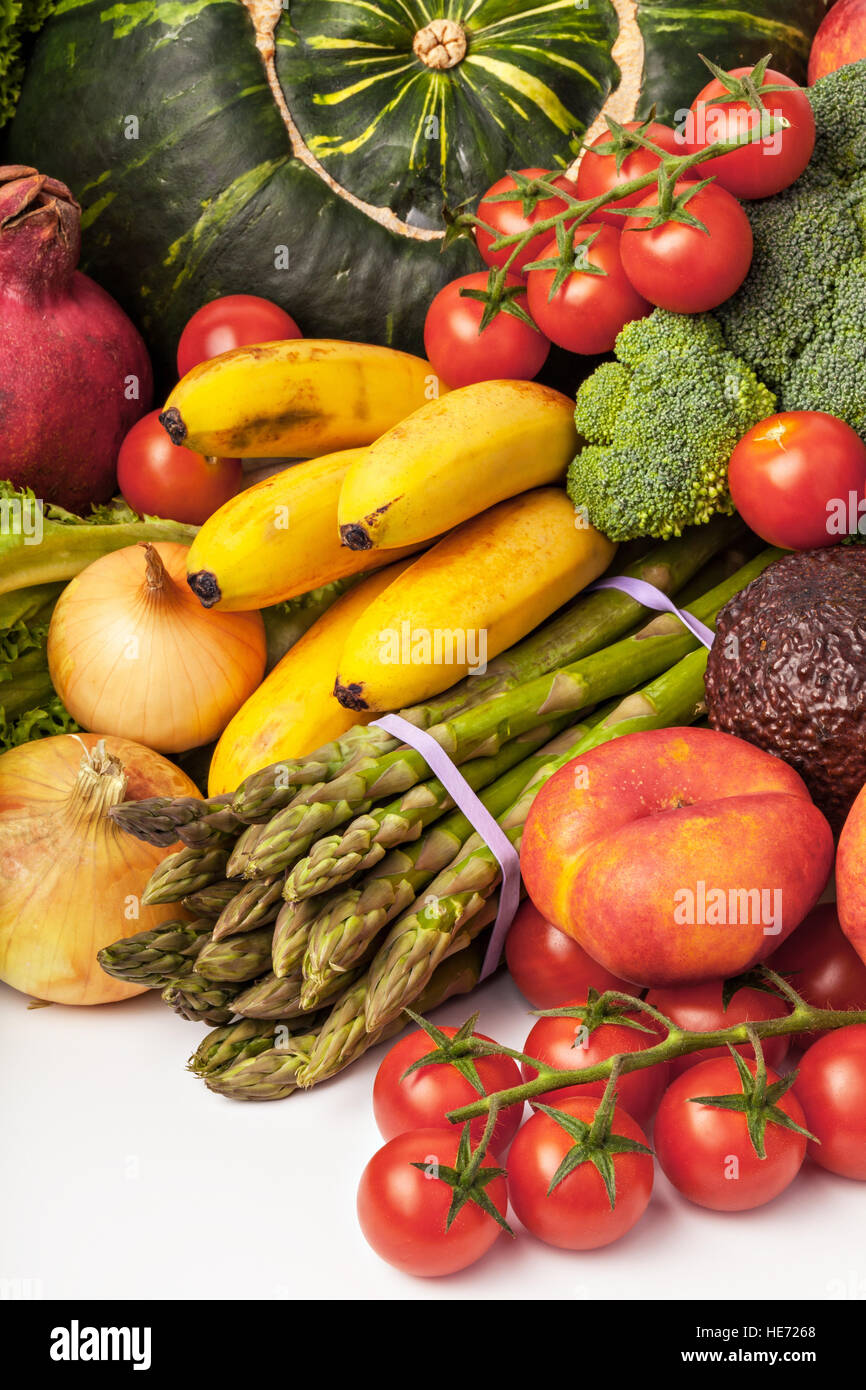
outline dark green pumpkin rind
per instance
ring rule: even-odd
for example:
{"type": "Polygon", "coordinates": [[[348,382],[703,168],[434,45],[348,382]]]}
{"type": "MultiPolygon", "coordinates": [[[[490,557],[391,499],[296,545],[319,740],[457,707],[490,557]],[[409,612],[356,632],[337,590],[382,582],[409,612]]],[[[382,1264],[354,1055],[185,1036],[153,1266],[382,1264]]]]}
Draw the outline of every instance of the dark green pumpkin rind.
{"type": "MultiPolygon", "coordinates": [[[[165,386],[172,384],[176,344],[185,321],[201,304],[221,294],[252,291],[284,305],[308,335],[370,340],[419,352],[426,306],[443,283],[481,264],[472,244],[458,241],[443,255],[440,243],[397,236],[332,191],[316,173],[292,156],[286,130],[266,80],[248,14],[239,0],[132,0],[107,7],[96,0],[62,0],[36,44],[16,119],[4,134],[6,160],[31,164],[67,182],[84,206],[84,268],[117,297],[144,332],[165,386]]],[[[559,166],[569,160],[573,139],[599,110],[614,72],[605,40],[612,12],[607,0],[590,0],[585,11],[569,0],[568,13],[534,18],[525,1],[483,0],[470,20],[469,52],[455,79],[423,69],[416,87],[449,79],[444,107],[445,165],[435,140],[413,167],[409,155],[424,102],[411,90],[404,116],[384,114],[368,92],[341,109],[346,123],[372,118],[379,133],[351,158],[317,151],[329,173],[357,197],[375,204],[390,203],[403,219],[429,226],[446,193],[452,205],[477,196],[508,167],[559,166]],[[569,116],[554,122],[478,64],[485,55],[499,61],[504,50],[496,23],[519,12],[510,27],[515,61],[548,86],[569,116]],[[590,78],[568,66],[576,52],[584,55],[590,78]]],[[[688,52],[700,47],[729,65],[775,48],[781,66],[802,73],[809,35],[824,13],[819,0],[742,0],[735,25],[716,4],[643,4],[640,13],[648,48],[646,106],[655,100],[669,117],[703,81],[701,63],[688,52]],[[775,44],[752,12],[759,9],[776,16],[775,44]],[[784,51],[779,17],[788,9],[790,37],[784,51]]],[[[358,5],[296,0],[278,28],[277,64],[302,134],[311,144],[338,129],[314,97],[346,79],[313,48],[314,30],[334,36],[336,23],[357,22],[358,5]]],[[[439,13],[465,13],[467,0],[444,0],[439,13]]],[[[395,9],[398,0],[376,0],[378,10],[395,9]]]]}

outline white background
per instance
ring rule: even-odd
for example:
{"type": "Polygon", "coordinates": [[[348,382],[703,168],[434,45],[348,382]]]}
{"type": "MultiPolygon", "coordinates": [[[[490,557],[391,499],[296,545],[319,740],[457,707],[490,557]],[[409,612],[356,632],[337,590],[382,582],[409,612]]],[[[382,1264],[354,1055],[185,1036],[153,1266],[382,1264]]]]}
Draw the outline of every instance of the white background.
{"type": "MultiPolygon", "coordinates": [[[[43,1298],[451,1299],[468,1295],[483,1299],[866,1298],[866,1186],[827,1174],[808,1162],[792,1187],[771,1205],[753,1213],[725,1215],[703,1211],[680,1198],[659,1173],[647,1215],[627,1237],[607,1249],[581,1254],[557,1251],[520,1231],[517,1241],[503,1235],[482,1262],[449,1279],[424,1280],[406,1277],[381,1262],[365,1244],[355,1218],[355,1193],[362,1167],[381,1142],[370,1110],[373,1075],[385,1048],[376,1049],[330,1083],[275,1103],[238,1103],[213,1095],[184,1066],[206,1028],[176,1018],[153,994],[104,1008],[28,1007],[28,999],[0,985],[0,1125],[0,1280],[39,1281],[43,1298]]],[[[531,1026],[526,1003],[502,974],[469,997],[451,1000],[436,1013],[437,1021],[457,1024],[479,1007],[481,1031],[519,1047],[531,1026]]]]}

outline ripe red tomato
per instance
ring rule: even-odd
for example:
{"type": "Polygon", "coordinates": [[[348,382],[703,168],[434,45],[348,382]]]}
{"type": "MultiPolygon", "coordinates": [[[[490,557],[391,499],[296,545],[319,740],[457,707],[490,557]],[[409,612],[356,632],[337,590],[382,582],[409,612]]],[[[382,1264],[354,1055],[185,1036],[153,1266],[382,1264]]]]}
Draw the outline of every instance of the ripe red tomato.
{"type": "Polygon", "coordinates": [[[729,485],[734,503],[747,525],[770,544],[789,549],[810,549],[837,543],[853,527],[856,534],[866,490],[866,446],[846,423],[825,412],[795,411],[770,416],[747,432],[734,449],[729,465],[729,485]]]}
{"type": "MultiPolygon", "coordinates": [[[[639,1031],[621,1023],[605,1023],[586,1033],[580,1020],[573,1017],[550,1017],[539,1019],[528,1035],[522,1051],[553,1068],[565,1070],[594,1065],[617,1053],[643,1050],[658,1043],[659,1034],[639,1031]]],[[[621,1075],[618,1088],[619,1102],[640,1125],[648,1125],[657,1107],[668,1080],[668,1064],[659,1064],[621,1075]]],[[[601,1097],[607,1084],[604,1080],[566,1087],[545,1093],[535,1099],[557,1107],[562,1099],[577,1096],[601,1097]]],[[[524,1081],[534,1079],[538,1071],[522,1063],[524,1081]]],[[[653,1026],[649,1018],[636,1012],[629,1016],[649,1027],[653,1026]]]]}
{"type": "MultiPolygon", "coordinates": [[[[602,1178],[593,1163],[587,1161],[573,1170],[549,1193],[551,1181],[575,1141],[553,1118],[539,1111],[518,1132],[509,1155],[509,1195],[517,1217],[530,1232],[551,1245],[570,1250],[587,1250],[607,1245],[623,1236],[642,1216],[648,1204],[653,1186],[653,1160],[649,1154],[623,1152],[614,1155],[615,1204],[612,1209],[602,1178]]],[[[551,1102],[558,1109],[591,1125],[600,1103],[597,1099],[575,1097],[551,1102]]],[[[625,1110],[615,1108],[611,1132],[647,1145],[645,1133],[625,1110]]]]}
{"type": "Polygon", "coordinates": [[[795,1085],[796,1093],[805,1113],[807,1127],[820,1141],[819,1145],[809,1140],[808,1149],[811,1157],[825,1169],[849,1178],[866,1180],[866,1025],[852,1025],[824,1035],[807,1050],[802,1059],[795,1085]]]}
{"type": "MultiPolygon", "coordinates": [[[[593,139],[583,156],[578,171],[576,183],[579,199],[591,200],[626,183],[657,171],[661,158],[641,146],[627,155],[618,170],[615,154],[600,154],[596,152],[599,146],[612,143],[612,136],[608,130],[593,139]]],[[[675,129],[654,120],[642,131],[643,135],[670,154],[682,155],[686,153],[686,146],[678,140],[675,129]]],[[[621,231],[626,219],[606,206],[593,215],[593,219],[607,222],[621,231]]],[[[611,201],[608,207],[616,209],[633,206],[646,196],[645,189],[611,201]]],[[[642,121],[625,122],[625,129],[630,131],[640,129],[642,121]]]]}
{"type": "MultiPolygon", "coordinates": [[[[656,306],[682,313],[698,313],[711,310],[730,297],[744,281],[752,262],[753,240],[750,224],[740,204],[723,188],[711,184],[690,198],[685,210],[704,224],[706,231],[673,220],[648,230],[646,217],[633,216],[626,219],[621,242],[621,256],[625,272],[639,294],[656,306]]],[[[658,206],[658,190],[653,191],[637,205],[636,211],[658,206]]],[[[689,180],[678,180],[675,189],[678,196],[690,187],[689,180]]]]}
{"type": "Polygon", "coordinates": [[[281,307],[266,299],[255,295],[239,294],[220,297],[202,306],[188,321],[181,335],[178,347],[177,362],[179,376],[183,377],[196,365],[237,347],[251,344],[299,338],[303,336],[296,322],[281,307]]]}
{"type": "MultiPolygon", "coordinates": [[[[685,128],[686,150],[690,154],[762,129],[762,122],[771,117],[785,117],[791,125],[717,159],[708,160],[695,168],[700,177],[715,177],[721,186],[739,198],[760,199],[777,193],[793,184],[809,163],[815,146],[815,120],[806,92],[784,74],[768,68],[764,78],[766,84],[783,86],[786,90],[765,93],[762,98],[766,112],[757,112],[745,98],[723,101],[717,99],[730,94],[722,82],[714,77],[695,98],[685,128]]],[[[753,70],[749,67],[732,69],[732,78],[742,78],[753,70]]]]}
{"type": "MultiPolygon", "coordinates": [[[[816,1007],[835,1010],[866,1009],[866,966],[842,931],[835,903],[825,903],[816,907],[767,962],[773,970],[790,976],[790,982],[806,1001],[816,1007]]],[[[796,1035],[793,1040],[807,1047],[820,1033],[796,1035]]]]}
{"type": "MultiPolygon", "coordinates": [[[[654,1144],[658,1161],[671,1183],[693,1203],[719,1211],[741,1211],[764,1205],[780,1194],[795,1179],[806,1153],[806,1137],[780,1125],[767,1123],[765,1135],[766,1158],[760,1160],[751,1142],[744,1113],[694,1103],[693,1097],[740,1094],[743,1087],[733,1057],[708,1060],[683,1072],[668,1088],[659,1107],[654,1128],[654,1144]]],[[[802,1127],[806,1122],[800,1102],[790,1090],[777,1103],[780,1109],[802,1127]]],[[[766,1075],[770,1085],[780,1079],[770,1068],[766,1075]]],[[[746,1061],[754,1075],[756,1063],[746,1061]]]]}
{"type": "MultiPolygon", "coordinates": [[[[406,1070],[437,1046],[424,1030],[418,1029],[395,1044],[381,1063],[374,1082],[373,1103],[375,1119],[383,1138],[387,1140],[411,1129],[448,1125],[447,1113],[478,1099],[478,1091],[453,1065],[434,1063],[405,1075],[406,1070]]],[[[520,1085],[521,1077],[517,1063],[503,1053],[476,1059],[475,1066],[485,1094],[520,1085]]],[[[522,1103],[503,1109],[498,1118],[491,1141],[492,1148],[499,1153],[504,1152],[520,1125],[524,1108],[522,1103]]],[[[471,1136],[473,1144],[479,1142],[485,1126],[485,1117],[472,1121],[471,1136]]],[[[442,1026],[441,1031],[452,1038],[458,1029],[442,1026]]],[[[476,1033],[478,1037],[491,1041],[484,1034],[476,1033]]]]}
{"type": "MultiPolygon", "coordinates": [[[[702,1032],[714,1031],[741,1023],[785,1016],[790,1010],[789,1006],[778,996],[753,988],[744,988],[737,991],[725,1011],[722,1007],[723,980],[682,986],[656,988],[649,991],[645,1000],[684,1030],[702,1032]]],[[[712,1057],[729,1056],[727,1048],[720,1046],[706,1049],[673,1060],[669,1065],[672,1078],[712,1057]]],[[[763,1041],[764,1055],[768,1066],[777,1068],[788,1052],[789,1038],[785,1036],[763,1041]]],[[[740,1044],[736,1048],[743,1055],[754,1058],[754,1048],[748,1044],[740,1044]]]]}
{"type": "MultiPolygon", "coordinates": [[[[477,216],[496,230],[497,236],[523,233],[527,228],[560,212],[565,205],[565,200],[552,198],[540,200],[528,215],[524,213],[522,200],[518,194],[513,201],[489,202],[491,196],[515,189],[515,180],[507,174],[488,190],[477,209],[477,216]]],[[[486,265],[490,267],[502,267],[513,250],[513,245],[493,252],[489,248],[496,238],[482,228],[476,227],[474,231],[477,247],[486,265]]],[[[537,258],[541,247],[550,239],[551,232],[549,228],[530,240],[509,267],[509,273],[520,274],[525,263],[537,258]]],[[[578,196],[575,184],[562,174],[552,178],[555,185],[573,196],[578,196]]],[[[519,171],[528,178],[551,177],[551,172],[540,168],[532,168],[519,171]]]]}
{"type": "Polygon", "coordinates": [[[547,921],[529,899],[525,899],[518,911],[506,939],[505,952],[508,969],[518,988],[533,1007],[540,1009],[554,1008],[570,1000],[585,1002],[590,987],[601,993],[611,989],[633,994],[634,987],[611,973],[591,958],[578,943],[547,921]]]}
{"type": "MultiPolygon", "coordinates": [[[[424,339],[426,354],[435,371],[452,389],[485,380],[534,378],[546,359],[551,345],[548,340],[536,327],[503,310],[480,332],[480,327],[485,305],[477,299],[461,296],[460,290],[485,291],[488,283],[488,272],[478,272],[458,278],[443,287],[432,301],[425,320],[424,339]]],[[[527,305],[525,289],[521,278],[508,274],[505,288],[521,287],[515,301],[526,311],[527,305]]]]}
{"type": "MultiPolygon", "coordinates": [[[[435,1175],[437,1164],[454,1167],[461,1133],[456,1128],[431,1128],[417,1129],[397,1136],[377,1151],[364,1170],[358,1192],[357,1207],[360,1226],[367,1241],[381,1258],[404,1272],[421,1276],[446,1275],[468,1267],[482,1257],[498,1238],[501,1228],[491,1216],[470,1200],[464,1204],[447,1232],[446,1221],[454,1190],[435,1175]],[[412,1166],[417,1162],[427,1165],[424,1172],[412,1166]]],[[[484,1189],[503,1218],[507,1207],[507,1187],[504,1178],[495,1178],[484,1189]]],[[[483,1168],[500,1166],[489,1150],[482,1161],[483,1168]]]]}
{"type": "MultiPolygon", "coordinates": [[[[637,293],[623,269],[620,253],[620,231],[603,223],[587,222],[575,234],[575,254],[579,254],[581,243],[592,240],[585,252],[589,264],[600,268],[604,273],[598,274],[576,268],[556,291],[551,301],[549,296],[556,272],[552,269],[529,270],[527,281],[527,296],[530,313],[535,322],[551,341],[570,351],[585,354],[599,354],[612,350],[617,336],[626,323],[649,314],[652,306],[637,293]]],[[[556,242],[552,241],[542,250],[538,260],[556,257],[556,242]]]]}
{"type": "Polygon", "coordinates": [[[209,459],[184,447],[175,446],[159,421],[159,411],[153,411],[141,418],[126,435],[119,452],[117,470],[119,487],[124,498],[135,511],[176,521],[199,525],[239,491],[244,473],[239,459],[209,459]]]}

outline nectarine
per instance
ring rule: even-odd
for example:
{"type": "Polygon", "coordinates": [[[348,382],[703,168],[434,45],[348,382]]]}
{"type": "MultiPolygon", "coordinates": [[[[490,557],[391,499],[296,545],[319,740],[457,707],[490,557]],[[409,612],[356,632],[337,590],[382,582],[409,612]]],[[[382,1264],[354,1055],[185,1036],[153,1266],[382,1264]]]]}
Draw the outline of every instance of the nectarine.
{"type": "Polygon", "coordinates": [[[707,729],[677,728],[639,732],[610,741],[561,768],[541,789],[530,810],[522,842],[521,866],[527,889],[538,910],[614,974],[641,985],[670,985],[731,977],[768,956],[815,905],[828,879],[833,859],[833,837],[825,817],[816,809],[800,776],[783,761],[735,737],[707,729]]]}

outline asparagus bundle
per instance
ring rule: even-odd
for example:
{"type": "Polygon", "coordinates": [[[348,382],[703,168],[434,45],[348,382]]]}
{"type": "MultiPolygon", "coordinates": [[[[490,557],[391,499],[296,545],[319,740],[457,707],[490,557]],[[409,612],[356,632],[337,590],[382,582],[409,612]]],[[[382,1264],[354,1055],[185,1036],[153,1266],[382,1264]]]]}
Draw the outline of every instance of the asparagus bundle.
{"type": "MultiPolygon", "coordinates": [[[[120,822],[178,838],[181,828],[193,842],[161,863],[147,889],[146,902],[183,901],[199,913],[197,949],[178,966],[167,949],[139,962],[140,978],[162,989],[165,1001],[187,1017],[241,1020],[213,1033],[193,1059],[193,1069],[224,1094],[273,1099],[332,1076],[374,1043],[400,1028],[404,1006],[431,1007],[424,998],[451,962],[481,949],[470,944],[495,916],[500,870],[497,861],[418,753],[370,726],[298,762],[298,778],[276,788],[272,772],[248,779],[229,808],[226,798],[211,799],[198,819],[189,805],[151,807],[120,822]]],[[[674,615],[662,615],[625,637],[645,610],[630,597],[614,590],[586,595],[556,620],[499,661],[489,677],[477,677],[409,715],[447,750],[518,848],[529,805],[541,785],[564,761],[625,732],[693,721],[702,699],[705,652],[674,615]],[[569,645],[580,654],[557,669],[549,664],[569,645]]],[[[631,572],[678,590],[733,533],[723,518],[716,539],[685,537],[637,561],[631,572]],[[670,569],[659,573],[660,554],[670,569]]],[[[711,566],[714,586],[689,605],[694,615],[711,624],[720,606],[777,557],[766,551],[729,576],[726,560],[711,566]]],[[[111,966],[137,968],[128,942],[107,949],[111,966]]]]}
{"type": "Polygon", "coordinates": [[[192,970],[198,956],[211,937],[213,922],[205,918],[190,922],[177,920],[167,921],[159,927],[120,940],[98,952],[97,959],[102,969],[111,976],[127,982],[161,989],[172,982],[188,975],[192,970]]]}

